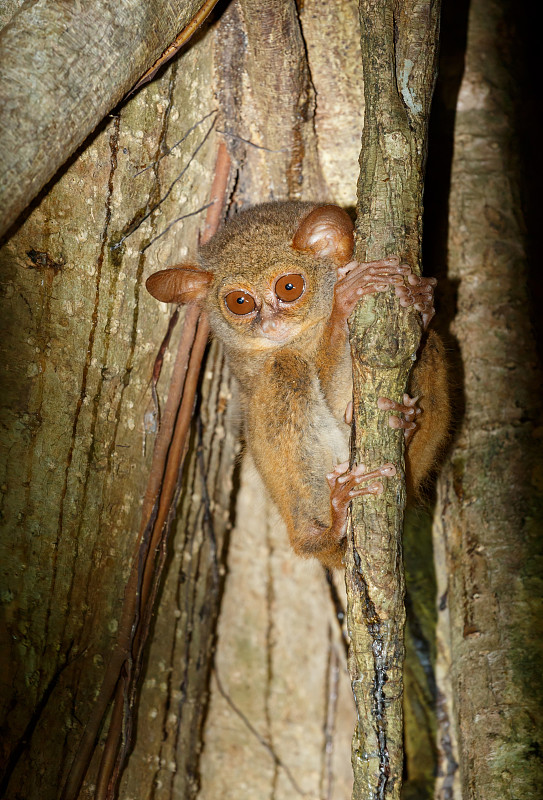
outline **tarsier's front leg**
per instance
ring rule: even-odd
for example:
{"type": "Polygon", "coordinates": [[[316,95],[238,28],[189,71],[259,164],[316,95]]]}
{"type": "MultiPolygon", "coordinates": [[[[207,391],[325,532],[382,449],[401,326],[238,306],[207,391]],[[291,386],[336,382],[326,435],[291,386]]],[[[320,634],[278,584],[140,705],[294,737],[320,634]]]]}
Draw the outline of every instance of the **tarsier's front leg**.
{"type": "Polygon", "coordinates": [[[370,262],[362,262],[352,261],[337,270],[338,279],[335,285],[334,300],[332,315],[335,324],[345,327],[348,319],[359,300],[365,296],[385,291],[393,285],[397,292],[401,287],[405,287],[404,276],[410,276],[411,271],[408,265],[400,264],[398,256],[391,256],[381,260],[370,262]]]}
{"type": "Polygon", "coordinates": [[[337,270],[338,278],[334,287],[334,298],[331,312],[322,341],[320,352],[316,355],[319,366],[319,378],[323,387],[329,398],[337,391],[337,373],[343,369],[348,335],[348,320],[358,302],[365,296],[385,291],[394,286],[397,292],[405,283],[405,278],[411,271],[407,265],[401,264],[397,256],[391,256],[381,260],[372,262],[351,261],[337,270]]]}

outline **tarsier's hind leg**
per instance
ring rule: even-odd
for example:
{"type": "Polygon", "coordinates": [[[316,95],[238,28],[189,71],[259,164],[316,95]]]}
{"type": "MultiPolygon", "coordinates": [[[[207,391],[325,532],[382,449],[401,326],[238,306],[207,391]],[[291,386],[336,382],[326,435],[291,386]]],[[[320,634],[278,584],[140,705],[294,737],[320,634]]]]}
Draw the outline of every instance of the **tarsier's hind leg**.
{"type": "Polygon", "coordinates": [[[418,427],[408,447],[408,466],[407,477],[409,486],[416,491],[422,481],[438,464],[448,439],[451,420],[449,381],[444,343],[437,334],[430,331],[421,349],[419,357],[413,369],[408,388],[411,394],[419,397],[418,403],[421,413],[417,420],[418,427]]]}
{"type": "Polygon", "coordinates": [[[376,495],[383,493],[383,478],[395,476],[396,470],[393,464],[388,463],[368,473],[364,464],[359,464],[349,468],[349,462],[343,462],[335,467],[333,471],[325,476],[330,488],[330,507],[331,525],[314,519],[313,524],[290,533],[294,551],[303,556],[317,556],[326,567],[340,567],[345,552],[348,508],[351,501],[355,496],[376,495]]]}
{"type": "Polygon", "coordinates": [[[388,422],[390,427],[396,429],[403,429],[406,444],[409,443],[418,427],[418,418],[422,411],[417,404],[419,399],[418,397],[412,397],[408,394],[404,393],[403,398],[403,402],[397,402],[385,397],[379,397],[377,403],[379,410],[388,410],[397,412],[399,416],[390,416],[388,422]]]}

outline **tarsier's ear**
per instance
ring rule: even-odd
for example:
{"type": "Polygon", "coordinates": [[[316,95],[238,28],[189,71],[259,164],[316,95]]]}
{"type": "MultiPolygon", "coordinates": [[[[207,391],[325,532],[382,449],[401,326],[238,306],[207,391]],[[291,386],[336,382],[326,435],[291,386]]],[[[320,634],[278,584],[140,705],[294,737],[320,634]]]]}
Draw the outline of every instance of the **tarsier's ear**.
{"type": "Polygon", "coordinates": [[[295,250],[312,253],[315,257],[329,257],[338,267],[344,265],[350,261],[352,256],[354,243],[353,223],[347,213],[336,205],[324,205],[314,209],[302,221],[292,241],[292,246],[295,250]]]}
{"type": "Polygon", "coordinates": [[[150,294],[161,302],[186,304],[191,302],[198,303],[204,300],[213,278],[213,274],[191,265],[179,265],[152,274],[146,281],[146,287],[150,294]]]}

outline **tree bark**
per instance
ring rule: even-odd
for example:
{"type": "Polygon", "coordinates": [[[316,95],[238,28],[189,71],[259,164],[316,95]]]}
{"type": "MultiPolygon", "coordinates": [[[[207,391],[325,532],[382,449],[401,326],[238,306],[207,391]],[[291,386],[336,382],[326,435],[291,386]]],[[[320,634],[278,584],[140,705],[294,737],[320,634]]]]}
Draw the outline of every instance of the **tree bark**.
{"type": "MultiPolygon", "coordinates": [[[[401,542],[406,488],[403,476],[403,434],[388,427],[387,414],[376,409],[379,395],[400,400],[420,341],[420,323],[414,310],[402,311],[391,292],[370,297],[357,307],[351,326],[351,345],[353,360],[354,435],[352,460],[372,470],[388,461],[397,465],[397,478],[387,479],[382,496],[353,500],[347,559],[348,627],[351,640],[349,666],[358,715],[352,754],[354,776],[353,799],[400,797],[403,766],[402,672],[404,656],[404,579],[401,542]]],[[[355,257],[362,262],[396,254],[420,273],[422,218],[422,191],[428,117],[435,77],[439,5],[427,2],[381,3],[365,0],[360,3],[361,43],[364,74],[365,112],[358,192],[355,257]]]]}
{"type": "Polygon", "coordinates": [[[154,0],[151,4],[137,0],[97,0],[91,3],[68,3],[46,0],[37,0],[17,10],[0,34],[0,61],[2,68],[0,99],[2,118],[0,129],[0,205],[2,212],[0,235],[4,233],[18,216],[77,148],[130,89],[145,70],[150,67],[203,4],[203,0],[154,0]]]}
{"type": "Polygon", "coordinates": [[[489,800],[518,797],[534,800],[541,795],[543,776],[539,755],[543,734],[541,715],[543,661],[540,604],[542,594],[541,543],[542,504],[540,423],[541,417],[540,377],[529,316],[526,243],[520,207],[519,122],[522,118],[519,96],[521,52],[515,34],[516,9],[513,3],[476,0],[470,6],[465,67],[456,108],[451,184],[448,247],[449,278],[457,289],[457,314],[451,329],[457,340],[464,372],[463,418],[439,489],[436,536],[443,537],[441,573],[441,609],[450,617],[451,678],[458,733],[462,797],[489,800]]]}
{"type": "MultiPolygon", "coordinates": [[[[158,422],[157,406],[150,391],[156,356],[170,320],[171,310],[160,306],[141,288],[147,274],[194,251],[213,174],[218,138],[213,128],[215,106],[207,47],[196,43],[185,56],[185,70],[173,63],[162,79],[135,96],[82,152],[2,249],[2,428],[2,608],[7,624],[1,631],[3,797],[58,798],[74,760],[117,639],[120,610],[140,524],[141,510],[158,422]],[[185,214],[194,214],[168,228],[174,221],[185,214]]],[[[214,436],[209,456],[208,494],[227,510],[235,449],[230,430],[223,440],[214,436]]],[[[205,596],[215,566],[205,543],[192,586],[195,597],[205,596]]],[[[174,328],[157,387],[159,407],[163,408],[181,325],[174,328]]],[[[204,385],[203,409],[217,402],[223,416],[226,379],[218,369],[204,385]]],[[[214,631],[214,624],[192,637],[193,651],[209,653],[214,631]]],[[[103,741],[99,741],[81,796],[91,795],[103,741]]],[[[230,522],[224,514],[216,519],[215,534],[219,555],[230,522]]],[[[198,549],[202,525],[187,529],[188,548],[198,549]]],[[[203,491],[187,494],[194,499],[193,518],[203,514],[203,491]]],[[[193,622],[191,609],[176,622],[186,634],[193,622]]]]}

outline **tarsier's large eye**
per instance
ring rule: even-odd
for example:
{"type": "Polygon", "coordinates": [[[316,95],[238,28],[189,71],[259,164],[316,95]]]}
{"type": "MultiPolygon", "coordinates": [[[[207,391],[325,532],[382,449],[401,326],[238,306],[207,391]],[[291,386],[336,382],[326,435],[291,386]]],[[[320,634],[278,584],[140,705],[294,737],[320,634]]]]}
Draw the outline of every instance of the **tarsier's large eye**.
{"type": "Polygon", "coordinates": [[[249,294],[241,290],[235,290],[228,293],[224,298],[226,306],[233,314],[241,316],[249,314],[255,309],[255,299],[249,294]]]}
{"type": "Polygon", "coordinates": [[[291,302],[297,300],[303,293],[305,289],[305,281],[303,276],[299,274],[288,274],[280,277],[275,284],[275,292],[278,298],[284,302],[291,302]]]}

